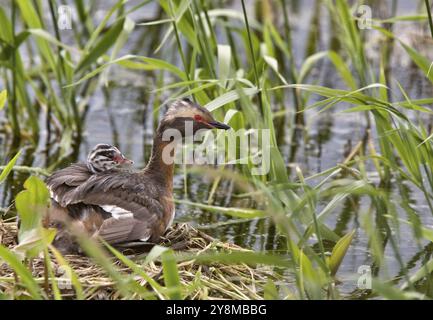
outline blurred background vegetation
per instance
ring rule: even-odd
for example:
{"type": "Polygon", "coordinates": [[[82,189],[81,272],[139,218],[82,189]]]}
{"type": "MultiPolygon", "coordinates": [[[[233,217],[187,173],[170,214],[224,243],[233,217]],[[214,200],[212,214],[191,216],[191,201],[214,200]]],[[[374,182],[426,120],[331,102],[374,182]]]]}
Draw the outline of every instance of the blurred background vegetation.
{"type": "MultiPolygon", "coordinates": [[[[0,162],[5,165],[0,177],[0,211],[6,224],[12,221],[21,207],[20,216],[47,200],[37,192],[44,186],[35,177],[27,181],[26,192],[40,196],[15,199],[30,174],[42,178],[57,168],[82,159],[94,144],[102,142],[115,144],[140,167],[144,166],[150,154],[153,133],[166,104],[177,98],[191,97],[235,129],[271,129],[269,175],[252,176],[253,163],[211,167],[179,166],[175,175],[176,221],[186,222],[217,238],[253,250],[250,254],[216,252],[194,263],[266,264],[274,275],[255,288],[256,298],[329,299],[402,298],[432,298],[433,182],[432,122],[433,90],[433,28],[430,1],[256,0],[231,1],[183,0],[86,1],[18,0],[3,2],[0,11],[0,162]],[[365,266],[371,271],[372,288],[359,287],[359,268],[365,266]],[[65,4],[71,13],[71,29],[59,22],[59,8],[65,4]]],[[[117,257],[136,275],[152,285],[143,292],[133,280],[123,284],[120,275],[103,254],[89,244],[89,253],[118,286],[120,297],[161,298],[192,298],[189,285],[179,280],[175,264],[180,258],[170,251],[163,254],[165,288],[153,282],[140,267],[140,261],[132,262],[118,252],[117,257]]],[[[26,288],[26,294],[33,298],[62,298],[54,281],[51,291],[36,282],[14,251],[1,246],[0,259],[11,265],[20,278],[0,278],[0,293],[5,298],[18,297],[11,288],[26,288]]],[[[49,244],[50,234],[44,233],[35,250],[44,253],[45,264],[50,258],[68,264],[49,244]]],[[[74,280],[77,298],[90,298],[90,294],[82,293],[79,277],[74,280]]],[[[31,261],[35,254],[24,250],[31,261]]],[[[230,131],[226,139],[236,139],[230,131]]],[[[193,283],[204,288],[210,284],[193,283]]],[[[28,230],[38,226],[30,222],[28,230]]]]}

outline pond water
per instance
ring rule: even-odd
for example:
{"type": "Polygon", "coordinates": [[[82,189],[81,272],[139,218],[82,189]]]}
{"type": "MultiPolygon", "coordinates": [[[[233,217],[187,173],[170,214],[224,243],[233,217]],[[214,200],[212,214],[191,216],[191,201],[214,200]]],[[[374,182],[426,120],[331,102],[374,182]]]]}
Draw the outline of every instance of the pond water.
{"type": "MultiPolygon", "coordinates": [[[[132,159],[139,168],[144,166],[150,154],[153,131],[153,108],[155,96],[149,91],[156,88],[155,80],[142,73],[132,72],[113,67],[109,89],[97,89],[89,102],[90,107],[84,122],[84,134],[78,154],[70,157],[69,162],[83,160],[94,144],[104,142],[117,145],[128,158],[132,159]]],[[[306,113],[306,130],[296,139],[283,138],[280,146],[289,167],[301,166],[305,177],[332,167],[343,161],[348,148],[357,144],[364,137],[366,128],[365,117],[359,114],[342,114],[332,109],[319,115],[313,110],[306,113]]],[[[257,250],[279,250],[283,242],[272,223],[266,219],[232,223],[230,217],[183,205],[176,205],[176,222],[188,222],[201,228],[212,236],[257,250]]],[[[395,42],[388,77],[397,79],[412,99],[430,97],[433,93],[432,88],[420,71],[411,64],[409,59],[399,45],[395,42]]],[[[315,0],[303,1],[293,1],[290,12],[292,21],[294,50],[298,67],[302,64],[308,51],[308,35],[311,30],[315,12],[315,0]]],[[[340,289],[348,295],[356,288],[357,270],[362,265],[371,265],[371,258],[366,237],[360,228],[339,272],[340,289]]],[[[368,209],[369,200],[365,198],[355,199],[351,197],[329,216],[327,225],[339,234],[343,234],[359,226],[358,215],[368,209]]],[[[184,176],[181,168],[177,168],[174,185],[176,198],[201,203],[207,203],[211,185],[210,181],[197,174],[188,175],[188,193],[184,193],[184,176]]],[[[411,229],[402,226],[399,239],[403,260],[409,269],[415,269],[423,259],[431,255],[432,246],[419,247],[413,238],[411,229]]],[[[330,62],[323,61],[315,68],[307,82],[335,88],[345,88],[330,62]]],[[[394,25],[394,32],[417,48],[423,48],[428,34],[415,23],[407,22],[394,25]]],[[[321,7],[317,23],[317,38],[315,51],[330,50],[330,30],[329,17],[325,7],[321,7]]],[[[217,191],[213,204],[221,206],[236,206],[251,207],[252,199],[235,199],[227,192],[231,187],[229,181],[223,181],[217,191]]],[[[39,167],[44,167],[53,160],[47,157],[43,147],[47,132],[41,131],[40,145],[37,151],[29,149],[21,164],[39,167]]],[[[8,207],[16,193],[20,190],[26,174],[17,174],[0,191],[0,207],[8,207]]],[[[137,53],[147,55],[145,32],[137,26],[122,53],[137,53]]],[[[417,210],[426,225],[433,225],[433,218],[419,190],[410,190],[411,205],[417,210]]],[[[381,40],[374,30],[365,32],[369,57],[376,64],[381,40]]],[[[390,9],[392,1],[373,1],[373,17],[384,18],[391,16],[390,9]]],[[[417,1],[396,1],[396,15],[408,15],[417,13],[417,1]]],[[[401,269],[388,243],[385,254],[391,275],[397,275],[401,269]]],[[[0,136],[0,161],[8,152],[7,140],[0,136]]],[[[396,83],[392,83],[393,100],[403,100],[396,83]]],[[[148,18],[153,16],[152,9],[142,13],[134,12],[133,18],[148,18]]],[[[397,202],[401,197],[397,188],[391,190],[397,202]]],[[[109,7],[109,3],[98,9],[96,16],[103,15],[105,6],[109,7]]],[[[378,179],[372,170],[371,180],[378,179]]],[[[426,123],[430,123],[431,118],[425,117],[426,123]]],[[[230,6],[238,7],[236,2],[230,6]]]]}

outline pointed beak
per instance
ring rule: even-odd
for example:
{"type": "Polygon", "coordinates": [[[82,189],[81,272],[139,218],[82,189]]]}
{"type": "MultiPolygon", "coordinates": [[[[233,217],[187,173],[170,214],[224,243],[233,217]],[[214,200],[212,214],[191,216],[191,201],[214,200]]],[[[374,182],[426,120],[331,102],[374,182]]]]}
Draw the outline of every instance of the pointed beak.
{"type": "Polygon", "coordinates": [[[132,164],[135,162],[127,158],[122,154],[117,161],[118,161],[119,164],[132,164]]]}
{"type": "Polygon", "coordinates": [[[122,165],[123,164],[134,164],[134,161],[126,158],[125,156],[123,159],[122,165]]]}
{"type": "Polygon", "coordinates": [[[209,125],[213,127],[218,129],[222,129],[226,130],[231,129],[231,127],[223,123],[215,121],[211,122],[208,122],[209,125]]]}

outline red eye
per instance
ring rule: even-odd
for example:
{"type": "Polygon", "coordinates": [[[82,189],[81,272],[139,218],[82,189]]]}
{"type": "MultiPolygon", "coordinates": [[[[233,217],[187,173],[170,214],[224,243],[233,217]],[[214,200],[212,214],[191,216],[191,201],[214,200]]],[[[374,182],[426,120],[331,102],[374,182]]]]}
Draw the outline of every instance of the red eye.
{"type": "Polygon", "coordinates": [[[201,121],[202,119],[202,117],[201,116],[197,114],[197,115],[194,116],[194,119],[197,121],[201,121]]]}

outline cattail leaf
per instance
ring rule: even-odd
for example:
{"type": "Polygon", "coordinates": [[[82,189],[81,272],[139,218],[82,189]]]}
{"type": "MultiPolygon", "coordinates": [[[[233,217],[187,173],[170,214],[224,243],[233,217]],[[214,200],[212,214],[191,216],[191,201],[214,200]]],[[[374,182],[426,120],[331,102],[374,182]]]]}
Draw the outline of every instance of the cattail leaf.
{"type": "Polygon", "coordinates": [[[185,200],[175,200],[175,202],[179,203],[193,206],[212,212],[226,214],[234,217],[241,218],[259,218],[265,216],[265,212],[261,210],[244,208],[223,207],[203,204],[201,203],[197,203],[185,200]]]}
{"type": "Polygon", "coordinates": [[[174,255],[173,251],[171,249],[162,253],[161,257],[162,257],[163,272],[165,285],[168,291],[168,295],[171,299],[178,300],[182,299],[181,289],[181,285],[176,261],[174,255]]]}
{"type": "Polygon", "coordinates": [[[329,262],[329,266],[331,273],[331,275],[335,275],[338,270],[343,259],[352,241],[355,234],[355,230],[354,230],[344,236],[337,242],[332,251],[332,253],[329,262]]]}
{"type": "Polygon", "coordinates": [[[34,279],[30,271],[23,265],[18,257],[11,251],[6,248],[0,244],[0,259],[7,263],[16,273],[20,279],[22,284],[26,287],[33,299],[41,300],[42,298],[40,293],[40,289],[38,285],[34,279]]]}
{"type": "MultiPolygon", "coordinates": [[[[213,111],[231,102],[238,100],[240,97],[238,90],[235,90],[227,92],[226,93],[213,100],[204,106],[206,108],[210,111],[213,111]]],[[[241,89],[243,94],[246,96],[251,96],[259,92],[260,91],[256,88],[245,88],[241,89]]]]}
{"type": "Polygon", "coordinates": [[[123,24],[124,26],[125,19],[121,19],[121,20],[112,25],[106,33],[97,41],[95,45],[89,52],[84,54],[81,60],[78,64],[76,72],[81,71],[93,63],[99,58],[112,46],[113,46],[117,39],[123,29],[123,24]]]}
{"type": "Polygon", "coordinates": [[[13,168],[21,153],[21,151],[19,151],[8,163],[1,173],[0,174],[0,184],[4,181],[9,174],[13,168]]]}
{"type": "Polygon", "coordinates": [[[219,78],[223,87],[226,87],[227,83],[227,80],[230,74],[231,54],[231,47],[227,45],[218,45],[218,58],[219,78]]]}
{"type": "Polygon", "coordinates": [[[0,93],[0,110],[4,108],[7,98],[7,92],[6,90],[2,90],[0,93]]]}

